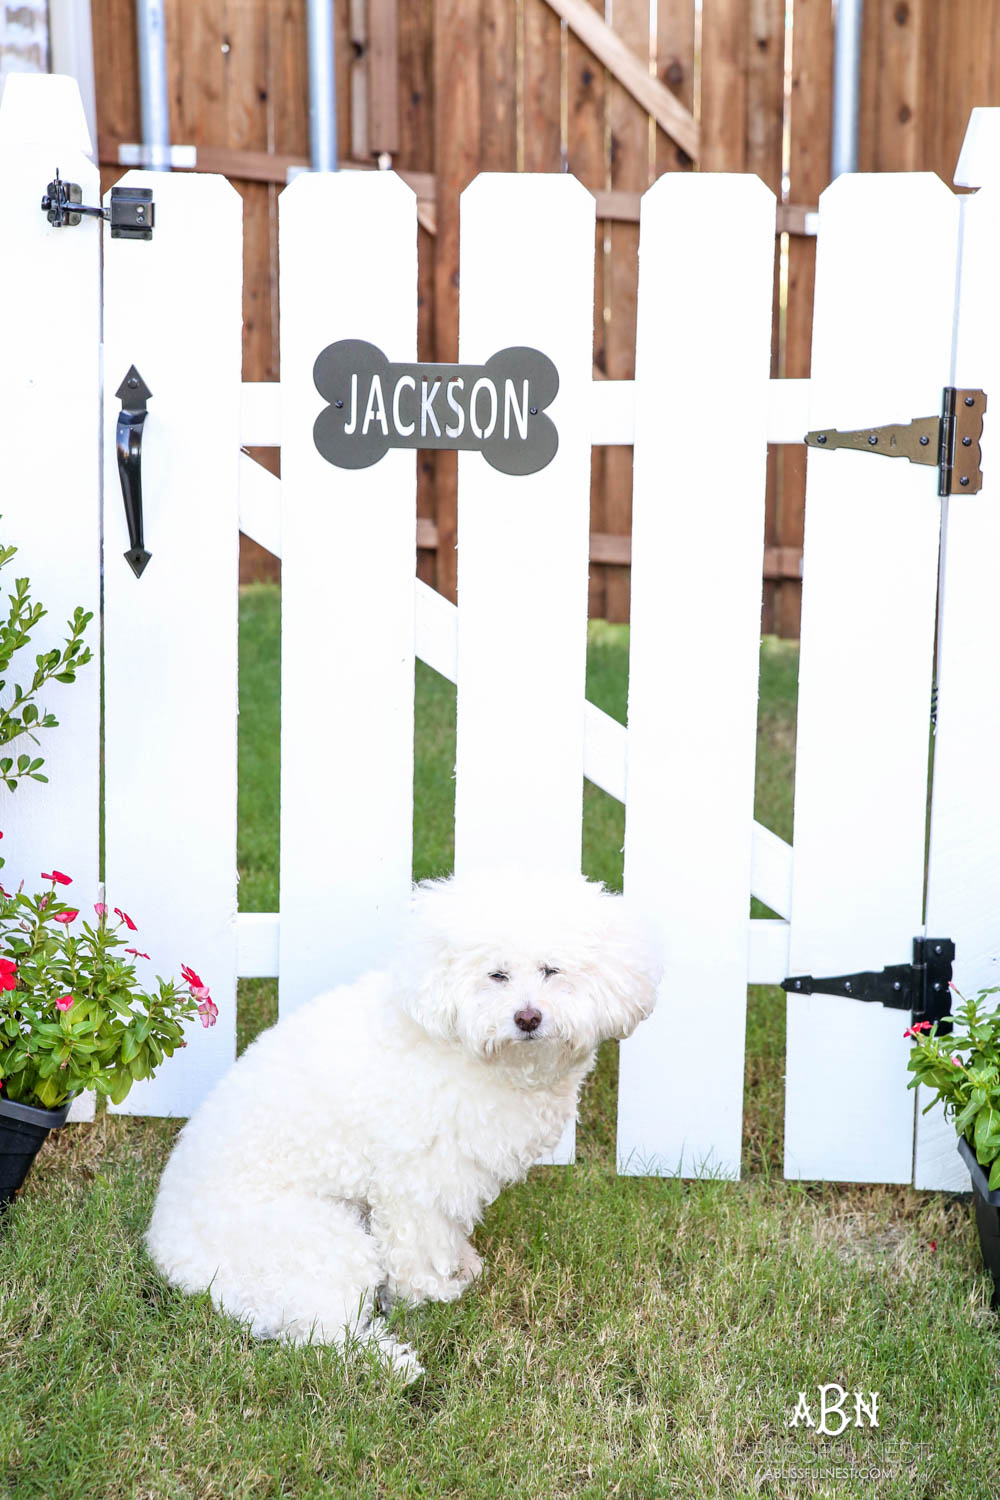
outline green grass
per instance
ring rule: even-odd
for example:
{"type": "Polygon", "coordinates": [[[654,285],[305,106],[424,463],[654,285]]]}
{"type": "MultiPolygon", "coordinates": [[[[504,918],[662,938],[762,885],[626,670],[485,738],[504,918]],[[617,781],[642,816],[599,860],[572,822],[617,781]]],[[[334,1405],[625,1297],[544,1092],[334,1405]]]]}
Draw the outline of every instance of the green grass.
{"type": "MultiPolygon", "coordinates": [[[[619,1178],[614,1172],[615,1047],[605,1048],[584,1096],[575,1167],[536,1170],[491,1207],[475,1239],[488,1267],[482,1281],[457,1303],[398,1314],[400,1333],[419,1347],[428,1375],[404,1389],[362,1359],[345,1362],[335,1350],[254,1344],[240,1328],[165,1286],[142,1254],[141,1237],[175,1124],[109,1116],[52,1134],[0,1238],[0,1497],[21,1500],[231,1500],[235,1497],[473,1497],[820,1496],[979,1497],[990,1493],[988,1453],[1000,1431],[995,1396],[1000,1351],[967,1200],[901,1188],[787,1184],[780,1176],[784,1005],[780,991],[751,991],[748,1019],[743,1181],[731,1183],[619,1178]],[[798,1391],[833,1382],[880,1393],[880,1427],[828,1438],[788,1426],[798,1391]]],[[[277,898],[277,591],[259,586],[242,594],[239,895],[242,909],[274,909],[277,898]]],[[[424,667],[417,670],[416,874],[441,874],[451,867],[455,689],[424,667]]],[[[762,645],[757,817],[790,836],[796,650],[770,640],[762,645]]],[[[627,692],[627,631],[597,622],[591,626],[587,692],[605,709],[623,719],[627,692]]],[[[616,884],[621,878],[622,809],[588,785],[584,837],[586,871],[616,884]]],[[[274,1014],[273,984],[240,985],[240,1045],[274,1014]]],[[[677,1035],[679,1066],[710,1069],[711,1037],[677,1035]]]]}

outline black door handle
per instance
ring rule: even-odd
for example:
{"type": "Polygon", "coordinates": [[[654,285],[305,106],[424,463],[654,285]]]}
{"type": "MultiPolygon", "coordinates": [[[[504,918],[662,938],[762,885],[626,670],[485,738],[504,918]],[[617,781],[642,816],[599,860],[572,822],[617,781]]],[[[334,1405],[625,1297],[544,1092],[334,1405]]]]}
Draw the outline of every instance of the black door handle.
{"type": "Polygon", "coordinates": [[[122,400],[122,408],[116,423],[116,451],[130,545],[124,556],[138,579],[152,555],[144,549],[142,504],[141,461],[143,427],[147,413],[147,401],[152,395],[133,364],[115,395],[122,400]]]}

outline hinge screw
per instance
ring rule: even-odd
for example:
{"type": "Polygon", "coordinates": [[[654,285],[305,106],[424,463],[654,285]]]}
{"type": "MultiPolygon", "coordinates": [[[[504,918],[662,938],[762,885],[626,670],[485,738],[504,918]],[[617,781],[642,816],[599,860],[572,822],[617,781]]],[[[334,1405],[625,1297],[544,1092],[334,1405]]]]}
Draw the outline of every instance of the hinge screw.
{"type": "Polygon", "coordinates": [[[929,439],[927,435],[922,435],[919,440],[921,446],[927,446],[929,443],[929,439]]]}
{"type": "Polygon", "coordinates": [[[876,445],[878,440],[876,434],[871,434],[868,439],[869,445],[876,445]]]}
{"type": "Polygon", "coordinates": [[[825,444],[827,440],[826,434],[820,433],[817,438],[817,442],[820,444],[825,444]]]}
{"type": "Polygon", "coordinates": [[[967,407],[971,407],[975,404],[973,396],[967,396],[964,403],[967,407]]]}
{"type": "Polygon", "coordinates": [[[845,990],[849,992],[851,991],[852,986],[850,981],[845,981],[845,990]]]}
{"type": "Polygon", "coordinates": [[[962,441],[963,446],[967,447],[971,446],[972,440],[970,436],[964,436],[962,441]]]}
{"type": "Polygon", "coordinates": [[[960,479],[961,486],[965,487],[969,485],[969,480],[968,476],[962,476],[960,479]]]}
{"type": "Polygon", "coordinates": [[[942,953],[942,946],[938,943],[935,947],[935,953],[939,955],[942,953]]]}
{"type": "Polygon", "coordinates": [[[898,980],[893,983],[893,990],[897,992],[901,990],[901,984],[898,980]]]}
{"type": "Polygon", "coordinates": [[[538,410],[537,406],[530,407],[530,413],[533,417],[538,414],[538,410]]]}

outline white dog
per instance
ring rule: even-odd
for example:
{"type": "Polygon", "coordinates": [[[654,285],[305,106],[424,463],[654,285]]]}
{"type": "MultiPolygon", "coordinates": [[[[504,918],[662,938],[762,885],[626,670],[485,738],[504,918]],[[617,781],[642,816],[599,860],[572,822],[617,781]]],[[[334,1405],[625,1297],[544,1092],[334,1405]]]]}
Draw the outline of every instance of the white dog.
{"type": "Polygon", "coordinates": [[[255,1336],[339,1344],[351,1335],[378,1346],[383,1359],[410,1377],[421,1370],[411,1350],[391,1337],[377,1311],[377,1294],[411,1302],[456,1299],[483,1268],[468,1238],[486,1205],[556,1144],[575,1112],[581,1084],[603,1039],[628,1036],[653,1007],[659,966],[625,900],[582,878],[516,877],[508,874],[428,882],[415,888],[410,929],[396,965],[320,996],[256,1039],[183,1129],[164,1172],[146,1242],[153,1260],[170,1282],[187,1291],[209,1290],[215,1306],[247,1322],[255,1336]]]}

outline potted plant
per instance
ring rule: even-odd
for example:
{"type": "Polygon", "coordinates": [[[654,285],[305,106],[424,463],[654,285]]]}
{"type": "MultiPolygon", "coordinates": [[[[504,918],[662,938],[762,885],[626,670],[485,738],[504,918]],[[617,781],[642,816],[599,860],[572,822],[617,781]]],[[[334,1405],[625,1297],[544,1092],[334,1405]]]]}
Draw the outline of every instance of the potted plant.
{"type": "Polygon", "coordinates": [[[34,895],[0,892],[0,1213],[20,1186],[49,1131],[65,1121],[73,1095],[90,1088],[120,1104],[136,1080],[150,1077],[165,1057],[184,1045],[184,1022],[198,1015],[204,1027],[214,1025],[218,1012],[207,987],[189,966],[181,966],[183,983],[156,978],[155,986],[146,986],[138,979],[136,963],[150,956],[126,945],[136,926],[126,912],[95,903],[95,921],[79,920],[80,912],[57,896],[57,888],[71,884],[71,878],[57,869],[41,877],[50,882],[48,891],[34,895]]]}
{"type": "Polygon", "coordinates": [[[1000,1007],[987,1008],[986,1000],[1000,992],[1000,985],[982,989],[968,1000],[952,985],[952,990],[962,1003],[952,1016],[954,1030],[948,1035],[939,1035],[938,1023],[918,1022],[903,1034],[914,1041],[907,1068],[914,1074],[908,1088],[923,1083],[934,1092],[924,1114],[941,1099],[946,1117],[952,1120],[958,1134],[958,1150],[970,1170],[976,1220],[984,1263],[993,1278],[992,1307],[1000,1309],[1000,1007]]]}

